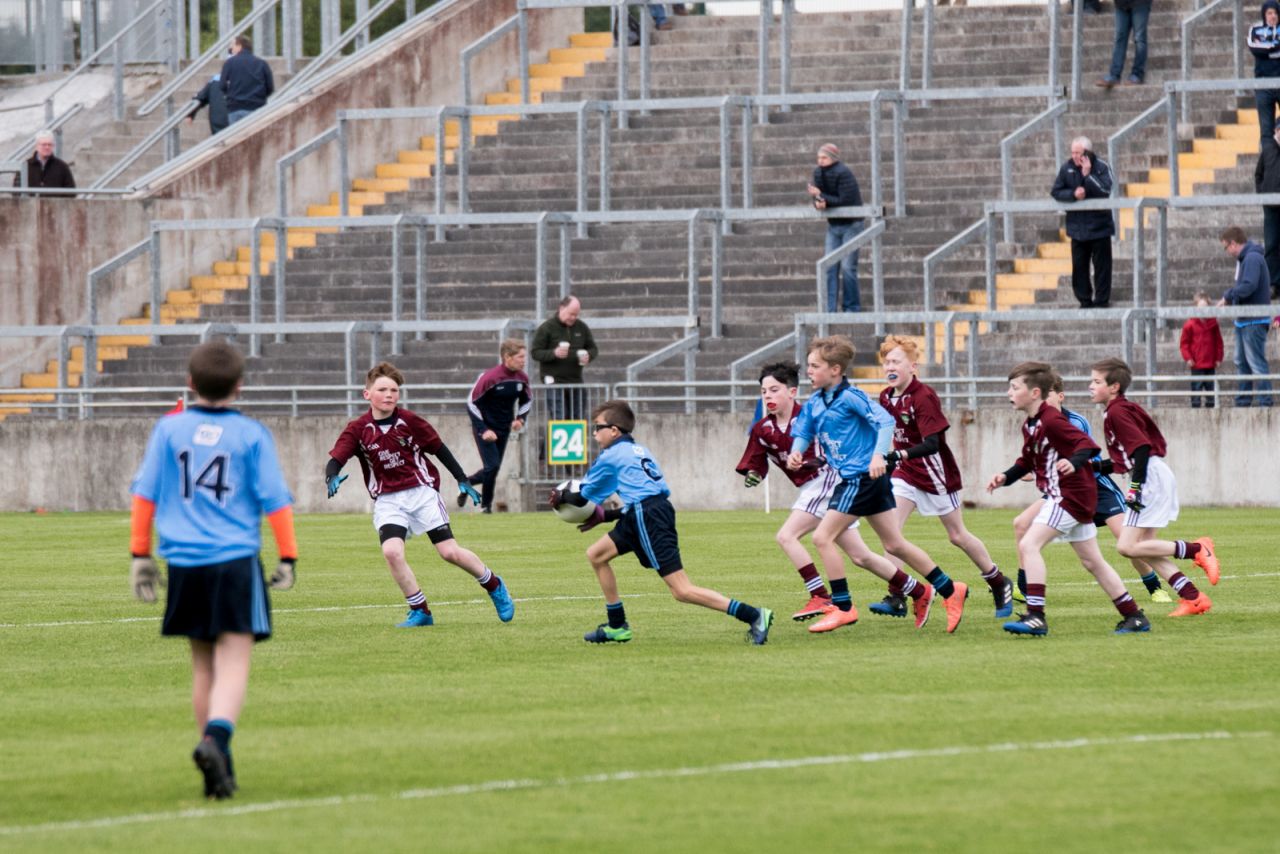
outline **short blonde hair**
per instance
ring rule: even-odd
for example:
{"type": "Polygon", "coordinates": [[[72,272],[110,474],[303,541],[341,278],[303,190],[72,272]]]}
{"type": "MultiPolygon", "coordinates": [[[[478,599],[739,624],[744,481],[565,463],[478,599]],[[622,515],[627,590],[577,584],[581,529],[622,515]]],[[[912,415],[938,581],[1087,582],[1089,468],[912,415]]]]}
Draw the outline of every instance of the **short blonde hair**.
{"type": "Polygon", "coordinates": [[[384,377],[392,379],[399,386],[404,385],[404,377],[401,371],[391,363],[387,362],[382,362],[368,371],[366,379],[366,388],[371,388],[377,380],[384,377]]]}
{"type": "Polygon", "coordinates": [[[507,358],[527,349],[525,344],[521,339],[509,338],[502,341],[500,348],[500,358],[507,358]]]}
{"type": "Polygon", "coordinates": [[[816,353],[821,360],[829,364],[839,366],[846,374],[856,352],[856,348],[850,339],[842,335],[834,335],[815,339],[809,345],[809,353],[816,353]]]}
{"type": "Polygon", "coordinates": [[[919,346],[915,340],[904,336],[890,335],[880,345],[878,356],[881,362],[895,349],[902,349],[909,360],[914,363],[919,361],[919,346]]]}

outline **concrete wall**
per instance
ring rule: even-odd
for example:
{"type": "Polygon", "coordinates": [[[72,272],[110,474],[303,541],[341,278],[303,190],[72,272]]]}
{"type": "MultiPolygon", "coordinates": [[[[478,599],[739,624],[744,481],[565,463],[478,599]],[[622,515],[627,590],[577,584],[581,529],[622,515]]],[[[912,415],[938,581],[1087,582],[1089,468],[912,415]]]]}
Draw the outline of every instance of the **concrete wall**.
{"type": "MultiPolygon", "coordinates": [[[[55,510],[126,510],[129,481],[141,459],[153,422],[147,418],[55,423],[9,420],[0,423],[0,470],[11,474],[0,480],[0,511],[55,510]]],[[[1155,412],[1169,444],[1168,460],[1179,480],[1182,504],[1280,506],[1280,466],[1271,451],[1280,423],[1274,410],[1193,411],[1186,409],[1161,409],[1155,412]]],[[[762,508],[766,487],[746,490],[733,470],[745,443],[745,426],[716,413],[694,416],[642,416],[637,438],[651,448],[672,485],[676,506],[685,510],[762,508]]],[[[963,468],[966,503],[978,506],[1023,507],[1036,496],[1031,485],[1018,485],[987,496],[982,488],[991,475],[1008,467],[1020,451],[1019,419],[1010,411],[956,412],[949,440],[963,468]]],[[[264,419],[274,433],[298,509],[303,512],[360,511],[369,508],[353,463],[347,471],[355,476],[334,501],[326,501],[321,473],[329,450],[346,418],[264,419]]],[[[467,419],[459,415],[431,420],[468,472],[479,466],[467,419]]],[[[521,510],[519,484],[508,476],[520,469],[520,447],[511,445],[496,497],[521,510]]],[[[795,495],[791,485],[775,473],[766,480],[775,509],[788,509],[795,495]]],[[[445,475],[446,495],[454,495],[453,480],[445,475]]],[[[1100,414],[1090,411],[1095,428],[1100,427],[1100,414]]]]}
{"type": "MultiPolygon", "coordinates": [[[[460,50],[514,13],[515,0],[457,0],[430,20],[416,26],[326,84],[299,94],[267,114],[243,121],[220,136],[228,145],[215,147],[137,199],[55,200],[0,197],[0,325],[55,325],[84,322],[87,271],[147,237],[150,220],[271,216],[276,214],[276,160],[333,125],[339,109],[446,105],[460,102],[460,50]]],[[[184,289],[189,275],[210,273],[211,262],[228,257],[236,244],[248,245],[247,234],[203,232],[164,240],[163,288],[184,289]]],[[[417,147],[417,137],[433,133],[435,127],[402,122],[369,123],[354,135],[350,176],[370,176],[376,163],[394,160],[396,149],[417,147]]],[[[292,168],[290,213],[303,216],[306,204],[327,202],[330,192],[338,190],[336,147],[331,145],[292,168]]],[[[102,322],[115,322],[125,314],[135,314],[150,297],[147,261],[140,259],[114,278],[109,299],[100,303],[102,322]]],[[[582,30],[581,9],[531,12],[529,42],[531,61],[544,62],[548,48],[567,46],[568,33],[582,30]]],[[[504,89],[506,77],[518,75],[517,40],[512,34],[481,54],[472,64],[473,93],[504,89]]],[[[0,386],[16,386],[19,370],[39,370],[53,349],[33,355],[33,341],[0,339],[0,386]]]]}

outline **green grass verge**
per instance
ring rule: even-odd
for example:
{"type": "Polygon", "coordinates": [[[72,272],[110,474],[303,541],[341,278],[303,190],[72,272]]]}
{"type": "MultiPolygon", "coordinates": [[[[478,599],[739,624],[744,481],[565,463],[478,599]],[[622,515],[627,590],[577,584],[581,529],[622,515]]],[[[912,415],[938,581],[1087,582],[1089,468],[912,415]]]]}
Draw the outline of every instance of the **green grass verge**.
{"type": "MultiPolygon", "coordinates": [[[[1274,561],[1275,510],[1187,510],[1171,535],[1213,534],[1219,545],[1225,580],[1211,591],[1193,566],[1187,572],[1217,603],[1207,616],[1175,621],[1164,616],[1171,606],[1146,605],[1155,627],[1148,636],[1116,637],[1114,609],[1064,547],[1050,547],[1049,638],[1017,640],[1001,632],[981,579],[934,521],[912,519],[907,534],[974,590],[963,626],[949,637],[939,613],[925,630],[866,613],[883,588],[864,572],[850,575],[862,621],[830,635],[814,636],[786,618],[805,598],[798,578],[771,541],[781,513],[681,513],[682,551],[693,581],[780,614],[767,648],[745,645],[741,623],[673,601],[659,580],[628,556],[615,563],[636,640],[624,646],[588,647],[580,635],[604,618],[598,587],[581,553],[591,539],[548,515],[459,515],[457,537],[506,577],[519,605],[514,623],[500,625],[482,591],[461,571],[441,563],[425,539],[409,543],[410,558],[438,617],[432,629],[396,630],[403,611],[367,516],[299,517],[299,585],[273,597],[275,638],[257,648],[248,702],[234,742],[241,793],[231,802],[206,804],[188,754],[196,739],[189,708],[189,663],[183,641],[158,637],[159,607],[136,604],[127,592],[127,518],[115,513],[0,516],[6,547],[0,610],[0,850],[40,850],[567,851],[929,850],[988,851],[1030,846],[1049,851],[1270,851],[1280,807],[1277,667],[1280,576],[1274,561]]],[[[1007,511],[969,512],[965,517],[1004,567],[1015,569],[1007,511]]],[[[1104,534],[1104,553],[1141,589],[1104,534]]]]}

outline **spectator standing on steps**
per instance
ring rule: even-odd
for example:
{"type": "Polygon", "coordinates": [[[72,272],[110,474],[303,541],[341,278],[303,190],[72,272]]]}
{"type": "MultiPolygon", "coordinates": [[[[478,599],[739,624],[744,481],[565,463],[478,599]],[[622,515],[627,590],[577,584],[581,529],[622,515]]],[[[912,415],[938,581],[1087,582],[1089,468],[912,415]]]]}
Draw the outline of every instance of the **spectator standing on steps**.
{"type": "MultiPolygon", "coordinates": [[[[1112,254],[1111,239],[1116,231],[1111,211],[1072,211],[1066,214],[1066,231],[1072,246],[1072,288],[1081,308],[1108,308],[1111,294],[1112,254]],[[1093,273],[1092,285],[1089,277],[1091,265],[1093,273]]],[[[1079,136],[1071,142],[1071,158],[1061,166],[1051,192],[1053,199],[1068,204],[1088,199],[1107,199],[1111,193],[1113,179],[1109,165],[1092,151],[1091,141],[1087,137],[1079,136]]]]}
{"type": "MultiPolygon", "coordinates": [[[[1216,305],[1245,305],[1270,306],[1269,276],[1262,248],[1247,239],[1242,227],[1232,226],[1223,231],[1220,237],[1224,250],[1237,261],[1234,282],[1216,305]]],[[[1265,350],[1267,333],[1271,319],[1269,310],[1261,307],[1262,316],[1235,318],[1235,361],[1237,373],[1241,375],[1264,375],[1269,373],[1265,350]]],[[[1236,407],[1272,407],[1272,386],[1269,380],[1252,381],[1242,380],[1239,384],[1235,402],[1236,407]]]]}
{"type": "MultiPolygon", "coordinates": [[[[42,130],[36,136],[35,152],[25,163],[27,174],[27,186],[34,188],[75,188],[75,182],[70,167],[66,162],[54,155],[55,139],[52,131],[42,130]]],[[[21,187],[21,175],[14,175],[13,186],[21,187]]]]}
{"type": "MultiPolygon", "coordinates": [[[[1265,0],[1261,6],[1262,23],[1250,29],[1247,38],[1247,45],[1255,60],[1255,78],[1280,78],[1280,2],[1276,0],[1265,0]]],[[[1275,128],[1275,110],[1280,101],[1280,89],[1271,90],[1259,89],[1255,91],[1255,103],[1259,119],[1260,139],[1264,141],[1273,135],[1275,128]]],[[[1275,81],[1280,86],[1280,79],[1275,81]]]]}
{"type": "MultiPolygon", "coordinates": [[[[863,204],[858,183],[849,167],[840,162],[840,149],[833,143],[825,143],[819,148],[812,181],[806,188],[816,210],[823,211],[832,208],[858,206],[863,204]]],[[[861,312],[858,280],[858,249],[849,254],[836,266],[827,270],[827,311],[861,312]],[[837,304],[837,274],[842,274],[843,284],[840,305],[837,304]]],[[[864,229],[863,219],[829,218],[823,255],[828,254],[857,237],[864,229]]]]}
{"type": "MultiPolygon", "coordinates": [[[[1255,168],[1255,189],[1257,193],[1280,193],[1280,128],[1269,137],[1261,140],[1259,156],[1255,168]]],[[[1280,206],[1264,205],[1264,248],[1265,258],[1270,277],[1271,299],[1280,299],[1280,206]]]]}
{"type": "Polygon", "coordinates": [[[539,363],[542,381],[547,387],[547,397],[550,419],[583,419],[586,413],[580,389],[557,389],[549,387],[556,385],[579,385],[583,383],[583,369],[598,357],[598,349],[590,329],[580,318],[581,303],[574,295],[568,295],[560,301],[556,314],[542,323],[534,333],[531,350],[532,358],[539,363]]]}
{"type": "Polygon", "coordinates": [[[225,62],[220,72],[221,84],[226,100],[229,124],[233,124],[265,105],[267,100],[274,91],[274,81],[270,66],[252,53],[252,41],[246,36],[242,35],[235,38],[231,49],[232,54],[225,62]]]}
{"type": "Polygon", "coordinates": [[[1127,85],[1141,85],[1145,79],[1145,68],[1147,57],[1147,26],[1153,0],[1115,0],[1115,38],[1111,64],[1108,74],[1097,82],[1097,86],[1108,89],[1123,81],[1127,85]],[[1129,78],[1122,77],[1129,38],[1131,33],[1134,44],[1134,58],[1129,78]]]}

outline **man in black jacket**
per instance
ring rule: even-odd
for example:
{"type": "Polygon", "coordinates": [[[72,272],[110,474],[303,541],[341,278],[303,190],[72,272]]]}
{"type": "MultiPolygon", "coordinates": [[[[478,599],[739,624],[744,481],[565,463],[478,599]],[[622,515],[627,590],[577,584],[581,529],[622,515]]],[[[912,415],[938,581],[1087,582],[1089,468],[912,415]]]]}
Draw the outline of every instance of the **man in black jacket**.
{"type": "MultiPolygon", "coordinates": [[[[54,155],[54,134],[46,130],[36,134],[36,150],[32,157],[26,161],[27,179],[27,186],[35,188],[75,188],[75,182],[71,170],[67,163],[54,155]]],[[[21,176],[15,175],[12,186],[21,187],[21,176]]]]}
{"type": "Polygon", "coordinates": [[[246,36],[240,35],[233,40],[232,55],[224,63],[220,74],[222,91],[225,95],[229,124],[233,124],[266,104],[268,98],[274,91],[274,81],[270,66],[252,53],[252,41],[246,36]]]}
{"type": "MultiPolygon", "coordinates": [[[[1066,231],[1072,242],[1072,289],[1082,308],[1109,307],[1111,290],[1112,258],[1111,239],[1115,232],[1114,220],[1109,210],[1070,212],[1066,213],[1066,231]],[[1093,282],[1090,286],[1090,264],[1093,268],[1093,282]]],[[[1113,180],[1109,165],[1092,151],[1090,139],[1080,136],[1071,142],[1071,158],[1061,166],[1051,192],[1054,199],[1065,204],[1083,200],[1109,198],[1113,180]]]]}
{"type": "MultiPolygon", "coordinates": [[[[1276,129],[1272,136],[1261,140],[1260,151],[1255,169],[1255,188],[1257,193],[1280,193],[1280,129],[1276,129]]],[[[1269,274],[1272,299],[1280,299],[1280,206],[1263,205],[1265,258],[1269,274]]]]}
{"type": "MultiPolygon", "coordinates": [[[[851,170],[840,161],[840,151],[834,143],[826,143],[819,148],[812,182],[806,187],[816,209],[823,212],[828,208],[862,206],[859,186],[851,170]]],[[[827,312],[836,312],[839,308],[848,313],[861,311],[857,269],[859,250],[855,250],[845,257],[837,267],[830,268],[827,273],[827,312]],[[837,306],[837,271],[843,273],[842,306],[837,306]]],[[[863,231],[863,219],[830,218],[825,242],[824,255],[852,240],[863,231]]]]}

